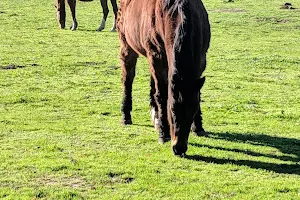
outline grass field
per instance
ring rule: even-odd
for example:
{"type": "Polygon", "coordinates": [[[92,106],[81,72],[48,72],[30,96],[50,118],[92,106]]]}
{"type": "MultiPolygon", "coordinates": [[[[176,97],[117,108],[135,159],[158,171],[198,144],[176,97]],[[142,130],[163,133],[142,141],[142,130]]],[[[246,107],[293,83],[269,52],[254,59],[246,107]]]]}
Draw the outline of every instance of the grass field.
{"type": "MultiPolygon", "coordinates": [[[[280,9],[284,1],[274,0],[253,1],[249,0],[238,0],[228,3],[222,0],[204,0],[210,19],[212,30],[212,38],[205,75],[207,79],[202,91],[203,101],[202,105],[205,129],[210,133],[208,137],[190,137],[187,158],[174,157],[169,143],[160,146],[157,142],[158,135],[152,126],[149,114],[149,72],[146,58],[138,60],[137,75],[134,83],[133,100],[133,126],[120,126],[121,115],[120,106],[122,91],[118,55],[119,41],[116,33],[109,32],[112,21],[112,12],[110,12],[107,28],[102,32],[96,32],[102,15],[99,1],[77,3],[77,17],[79,25],[78,31],[59,30],[55,17],[54,0],[0,0],[0,199],[206,199],[300,199],[300,12],[300,0],[293,1],[294,10],[280,9]]],[[[67,19],[70,26],[70,16],[68,11],[67,19]]]]}

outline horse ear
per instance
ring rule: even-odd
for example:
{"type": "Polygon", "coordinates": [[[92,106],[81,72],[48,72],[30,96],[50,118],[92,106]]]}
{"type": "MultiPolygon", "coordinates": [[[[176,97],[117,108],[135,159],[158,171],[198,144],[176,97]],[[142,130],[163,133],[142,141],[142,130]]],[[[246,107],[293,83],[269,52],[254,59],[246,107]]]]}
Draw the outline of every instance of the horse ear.
{"type": "Polygon", "coordinates": [[[203,87],[205,80],[205,76],[197,80],[196,85],[197,91],[198,91],[203,87]]]}

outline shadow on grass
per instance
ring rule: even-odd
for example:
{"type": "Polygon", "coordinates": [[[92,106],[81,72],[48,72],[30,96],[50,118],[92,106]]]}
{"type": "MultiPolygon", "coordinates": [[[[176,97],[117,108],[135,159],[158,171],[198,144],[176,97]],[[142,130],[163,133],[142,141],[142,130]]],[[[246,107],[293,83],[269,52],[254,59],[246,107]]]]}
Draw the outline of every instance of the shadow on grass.
{"type": "Polygon", "coordinates": [[[111,32],[110,29],[110,28],[105,29],[101,31],[97,31],[96,27],[95,29],[80,28],[79,28],[75,31],[82,32],[93,32],[101,34],[101,33],[113,33],[111,34],[115,33],[117,32],[111,32]]]}
{"type": "Polygon", "coordinates": [[[296,163],[294,164],[290,164],[270,163],[258,161],[246,160],[238,160],[223,158],[219,158],[209,157],[198,155],[187,155],[185,158],[193,160],[200,161],[208,162],[218,164],[232,164],[242,166],[247,166],[251,168],[259,169],[263,169],[276,172],[277,173],[291,174],[295,174],[300,175],[300,140],[293,138],[285,138],[273,136],[262,134],[252,134],[230,133],[212,133],[208,136],[214,139],[230,141],[231,142],[247,143],[249,144],[263,146],[267,146],[275,148],[286,155],[282,156],[270,154],[260,153],[252,151],[234,148],[218,147],[193,143],[190,143],[190,145],[198,147],[203,147],[220,150],[227,151],[231,151],[239,153],[243,153],[247,155],[261,157],[265,157],[278,159],[284,161],[288,161],[296,163]]]}
{"type": "Polygon", "coordinates": [[[149,128],[153,128],[154,130],[154,126],[149,124],[131,124],[134,126],[144,127],[149,128]]]}
{"type": "Polygon", "coordinates": [[[81,29],[83,28],[79,28],[75,31],[82,32],[93,32],[97,33],[98,31],[97,32],[95,27],[95,29],[83,29],[85,28],[81,29]]]}

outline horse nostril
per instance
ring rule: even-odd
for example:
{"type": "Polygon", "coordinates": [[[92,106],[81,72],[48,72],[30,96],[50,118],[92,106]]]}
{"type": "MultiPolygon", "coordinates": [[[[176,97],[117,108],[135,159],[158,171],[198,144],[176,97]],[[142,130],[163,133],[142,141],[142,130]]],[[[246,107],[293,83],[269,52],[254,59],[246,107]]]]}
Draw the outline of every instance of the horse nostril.
{"type": "Polygon", "coordinates": [[[183,146],[175,145],[172,147],[174,155],[182,157],[183,156],[184,156],[187,150],[187,145],[183,146]]]}

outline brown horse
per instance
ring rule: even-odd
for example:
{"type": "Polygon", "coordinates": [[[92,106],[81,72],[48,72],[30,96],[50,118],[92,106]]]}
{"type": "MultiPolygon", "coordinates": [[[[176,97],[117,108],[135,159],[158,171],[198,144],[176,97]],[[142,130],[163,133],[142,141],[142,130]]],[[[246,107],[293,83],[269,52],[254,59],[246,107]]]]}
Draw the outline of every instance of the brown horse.
{"type": "Polygon", "coordinates": [[[211,32],[207,13],[201,0],[121,0],[117,23],[117,27],[121,44],[120,51],[120,57],[122,72],[122,82],[124,90],[122,104],[123,124],[132,124],[131,114],[132,106],[132,85],[135,75],[136,64],[139,54],[147,57],[149,61],[151,76],[151,81],[150,102],[153,118],[159,130],[159,143],[164,143],[171,137],[173,151],[175,155],[184,155],[187,150],[187,145],[189,134],[191,128],[198,135],[204,135],[206,134],[202,126],[202,119],[200,105],[200,91],[205,81],[205,77],[201,78],[202,74],[206,67],[206,53],[209,47],[211,32]]]}
{"type": "MultiPolygon", "coordinates": [[[[66,15],[65,4],[65,0],[56,0],[56,4],[57,18],[60,28],[63,29],[65,28],[66,15]]],[[[67,0],[69,6],[71,11],[72,19],[72,24],[70,28],[72,31],[77,29],[78,25],[76,18],[76,0],[67,0]]]]}
{"type": "MultiPolygon", "coordinates": [[[[109,11],[107,3],[107,0],[100,0],[101,5],[103,10],[103,17],[100,25],[98,29],[96,30],[98,31],[102,31],[105,27],[107,18],[109,11]]],[[[112,32],[115,32],[116,30],[116,22],[118,10],[118,8],[116,0],[110,0],[113,8],[114,16],[114,23],[111,29],[112,32]]]]}

